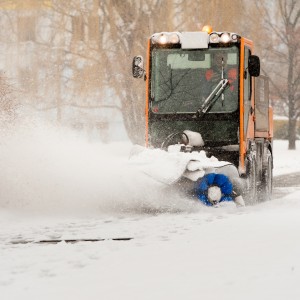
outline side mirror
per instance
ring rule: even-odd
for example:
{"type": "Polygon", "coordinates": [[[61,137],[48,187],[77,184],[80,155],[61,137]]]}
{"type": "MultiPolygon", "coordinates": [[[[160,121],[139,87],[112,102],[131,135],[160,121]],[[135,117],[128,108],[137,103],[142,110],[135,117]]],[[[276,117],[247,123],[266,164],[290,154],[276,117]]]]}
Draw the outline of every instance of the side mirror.
{"type": "Polygon", "coordinates": [[[145,73],[144,66],[144,61],[142,56],[136,56],[133,58],[132,67],[132,74],[134,78],[141,78],[143,77],[145,73]]]}
{"type": "Polygon", "coordinates": [[[249,58],[248,64],[248,68],[250,76],[257,77],[260,75],[260,60],[258,56],[254,55],[250,55],[249,58]]]}

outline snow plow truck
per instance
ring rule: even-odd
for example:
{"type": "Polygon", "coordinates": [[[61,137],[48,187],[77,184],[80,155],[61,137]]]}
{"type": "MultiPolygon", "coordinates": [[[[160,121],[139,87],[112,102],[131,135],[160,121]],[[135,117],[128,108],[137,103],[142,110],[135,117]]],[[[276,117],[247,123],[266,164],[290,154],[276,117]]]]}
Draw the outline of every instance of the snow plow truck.
{"type": "Polygon", "coordinates": [[[232,32],[214,32],[210,26],[205,26],[200,32],[166,32],[154,33],[148,41],[146,62],[141,55],[133,57],[132,68],[133,78],[144,78],[146,84],[145,145],[146,149],[161,149],[168,152],[174,144],[179,151],[190,155],[190,163],[198,160],[196,154],[205,152],[206,158],[215,158],[224,164],[205,164],[200,168],[187,167],[186,171],[174,184],[190,193],[205,204],[211,206],[216,206],[223,201],[233,201],[238,205],[251,205],[271,198],[272,190],[273,148],[273,112],[269,104],[269,91],[268,78],[260,74],[260,58],[253,54],[254,46],[252,41],[232,32]],[[186,176],[192,173],[196,176],[186,176]]]}

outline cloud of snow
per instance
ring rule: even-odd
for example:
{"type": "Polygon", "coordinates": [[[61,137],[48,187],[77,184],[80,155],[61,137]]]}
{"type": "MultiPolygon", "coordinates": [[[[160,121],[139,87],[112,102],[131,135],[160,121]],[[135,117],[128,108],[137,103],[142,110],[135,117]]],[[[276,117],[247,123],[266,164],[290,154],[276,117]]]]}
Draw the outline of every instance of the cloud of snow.
{"type": "Polygon", "coordinates": [[[123,143],[103,144],[99,142],[89,142],[70,131],[53,127],[38,120],[33,120],[20,123],[12,128],[0,131],[0,207],[17,210],[62,214],[75,213],[144,213],[188,211],[194,211],[199,209],[199,204],[183,198],[160,183],[154,180],[129,164],[128,159],[131,146],[129,143],[123,143]]]}

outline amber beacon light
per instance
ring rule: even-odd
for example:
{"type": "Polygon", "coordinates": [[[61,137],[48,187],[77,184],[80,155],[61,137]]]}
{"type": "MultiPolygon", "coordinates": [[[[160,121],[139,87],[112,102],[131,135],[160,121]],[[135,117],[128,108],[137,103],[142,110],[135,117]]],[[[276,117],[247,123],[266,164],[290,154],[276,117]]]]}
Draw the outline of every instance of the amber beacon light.
{"type": "Polygon", "coordinates": [[[208,25],[205,25],[202,29],[203,32],[207,32],[209,34],[213,31],[212,26],[208,25]]]}

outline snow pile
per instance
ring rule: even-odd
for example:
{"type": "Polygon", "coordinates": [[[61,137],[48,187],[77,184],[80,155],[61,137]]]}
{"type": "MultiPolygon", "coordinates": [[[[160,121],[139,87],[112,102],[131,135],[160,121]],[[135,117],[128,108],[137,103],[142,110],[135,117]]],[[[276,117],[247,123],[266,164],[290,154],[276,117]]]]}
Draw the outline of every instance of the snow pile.
{"type": "Polygon", "coordinates": [[[229,162],[221,161],[214,157],[208,158],[204,151],[187,153],[179,152],[180,148],[180,145],[174,145],[169,147],[169,151],[168,152],[158,149],[147,149],[140,146],[135,146],[132,150],[130,160],[131,164],[136,167],[142,172],[154,179],[165,184],[173,184],[182,176],[191,177],[191,173],[195,172],[197,174],[195,180],[204,175],[206,169],[210,169],[219,168],[230,164],[229,162]]]}

